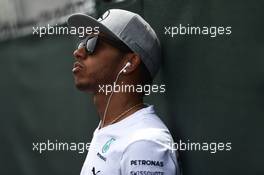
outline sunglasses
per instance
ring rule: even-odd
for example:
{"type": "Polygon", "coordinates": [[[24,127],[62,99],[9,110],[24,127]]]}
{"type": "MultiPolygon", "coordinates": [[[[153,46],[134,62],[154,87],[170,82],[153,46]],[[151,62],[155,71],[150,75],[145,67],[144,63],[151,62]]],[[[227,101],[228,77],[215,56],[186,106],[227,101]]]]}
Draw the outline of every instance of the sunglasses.
{"type": "Polygon", "coordinates": [[[96,36],[89,36],[87,37],[83,40],[79,42],[77,49],[84,48],[85,48],[86,53],[89,55],[93,54],[95,52],[96,46],[97,46],[99,41],[103,41],[117,48],[123,52],[125,52],[123,53],[132,52],[131,49],[127,46],[121,41],[103,36],[99,35],[94,35],[96,36]]]}

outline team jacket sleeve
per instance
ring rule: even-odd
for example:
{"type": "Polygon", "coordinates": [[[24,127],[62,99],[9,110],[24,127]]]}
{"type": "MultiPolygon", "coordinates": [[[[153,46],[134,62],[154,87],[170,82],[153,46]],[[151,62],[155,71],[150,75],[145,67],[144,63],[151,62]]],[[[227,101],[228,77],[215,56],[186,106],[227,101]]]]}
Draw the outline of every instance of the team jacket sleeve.
{"type": "Polygon", "coordinates": [[[172,152],[169,148],[162,145],[153,141],[144,140],[140,140],[133,143],[128,146],[123,153],[123,155],[120,164],[121,162],[121,175],[179,175],[181,174],[177,173],[178,169],[178,165],[176,157],[174,152],[172,152]]]}

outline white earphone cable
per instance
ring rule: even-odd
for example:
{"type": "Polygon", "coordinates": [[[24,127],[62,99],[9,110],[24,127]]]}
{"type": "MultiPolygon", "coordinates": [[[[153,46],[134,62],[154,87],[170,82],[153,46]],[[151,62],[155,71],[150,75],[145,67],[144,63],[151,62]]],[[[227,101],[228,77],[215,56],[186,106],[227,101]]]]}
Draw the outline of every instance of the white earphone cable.
{"type": "MultiPolygon", "coordinates": [[[[110,102],[111,99],[114,91],[112,89],[112,91],[107,101],[107,102],[104,113],[102,121],[100,125],[100,127],[101,129],[103,125],[104,126],[105,119],[106,115],[110,102]]],[[[123,72],[126,68],[126,67],[130,65],[130,64],[127,63],[125,67],[119,72],[114,82],[114,87],[117,82],[121,73],[123,73],[123,72]]]]}

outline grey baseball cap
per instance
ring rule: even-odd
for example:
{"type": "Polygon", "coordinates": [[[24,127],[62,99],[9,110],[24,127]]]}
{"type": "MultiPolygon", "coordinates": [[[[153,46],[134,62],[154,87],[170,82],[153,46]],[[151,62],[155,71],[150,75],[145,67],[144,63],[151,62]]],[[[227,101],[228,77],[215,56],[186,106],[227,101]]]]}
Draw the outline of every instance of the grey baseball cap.
{"type": "Polygon", "coordinates": [[[135,13],[129,11],[118,9],[111,9],[107,11],[97,20],[94,18],[85,14],[81,14],[79,13],[71,15],[68,19],[67,22],[69,26],[80,27],[99,27],[99,32],[114,38],[120,40],[124,43],[134,52],[138,54],[143,62],[153,78],[153,80],[159,69],[161,60],[161,53],[160,42],[155,32],[149,24],[139,15],[135,13]]]}

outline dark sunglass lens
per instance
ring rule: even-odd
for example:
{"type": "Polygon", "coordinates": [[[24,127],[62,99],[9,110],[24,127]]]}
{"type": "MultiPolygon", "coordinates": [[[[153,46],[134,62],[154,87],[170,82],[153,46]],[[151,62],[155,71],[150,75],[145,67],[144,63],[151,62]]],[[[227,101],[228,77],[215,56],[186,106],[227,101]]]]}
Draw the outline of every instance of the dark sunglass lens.
{"type": "Polygon", "coordinates": [[[84,42],[80,42],[78,45],[77,49],[83,48],[85,46],[84,42]]]}
{"type": "Polygon", "coordinates": [[[86,49],[88,53],[88,54],[92,54],[94,51],[96,46],[97,40],[98,37],[96,36],[94,37],[93,37],[87,40],[86,45],[86,49]]]}

